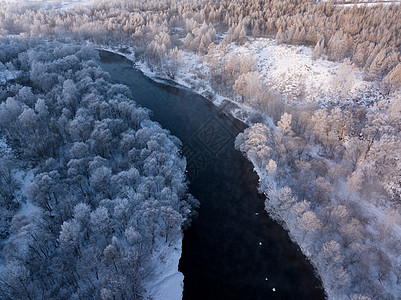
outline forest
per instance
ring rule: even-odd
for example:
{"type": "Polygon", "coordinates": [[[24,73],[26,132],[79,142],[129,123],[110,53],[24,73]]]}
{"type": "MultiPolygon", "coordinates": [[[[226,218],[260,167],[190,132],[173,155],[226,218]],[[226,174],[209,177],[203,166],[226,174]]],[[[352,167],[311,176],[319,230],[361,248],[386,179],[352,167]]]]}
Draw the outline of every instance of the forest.
{"type": "Polygon", "coordinates": [[[137,299],[143,294],[143,282],[149,279],[155,267],[150,262],[152,254],[164,245],[171,245],[182,238],[181,227],[188,223],[196,200],[188,194],[185,173],[186,162],[179,152],[181,142],[158,124],[149,120],[149,111],[136,105],[127,86],[111,84],[109,75],[100,69],[98,53],[93,47],[42,41],[37,39],[2,38],[0,42],[2,53],[0,67],[8,69],[12,75],[0,89],[0,114],[1,144],[0,153],[1,245],[0,298],[6,299],[137,299]]]}
{"type": "MultiPolygon", "coordinates": [[[[2,236],[9,241],[3,245],[7,253],[17,253],[9,247],[25,247],[26,257],[7,259],[15,264],[3,270],[24,276],[35,267],[25,265],[34,254],[52,266],[55,273],[70,259],[80,268],[84,250],[97,258],[96,266],[86,266],[86,277],[78,278],[71,269],[68,287],[56,287],[54,292],[81,295],[98,289],[97,280],[107,281],[107,293],[121,293],[110,278],[116,274],[122,278],[132,276],[114,266],[114,273],[98,279],[98,270],[105,268],[104,251],[124,247],[136,247],[146,240],[152,246],[162,235],[167,241],[181,235],[178,226],[188,218],[183,207],[196,205],[196,200],[186,193],[184,173],[185,164],[178,156],[179,142],[149,120],[147,112],[141,108],[128,106],[129,91],[122,86],[112,86],[111,92],[104,88],[105,83],[111,87],[108,76],[97,68],[95,51],[89,46],[60,51],[74,46],[52,45],[51,56],[37,37],[105,48],[134,57],[140,67],[152,74],[166,77],[187,85],[249,124],[250,128],[237,137],[236,147],[251,160],[260,178],[259,190],[266,196],[265,208],[269,215],[283,225],[317,270],[329,299],[397,299],[401,297],[401,213],[401,54],[401,4],[340,6],[343,1],[254,1],[197,0],[121,1],[95,1],[89,5],[77,5],[67,10],[47,8],[38,3],[0,3],[0,35],[18,35],[22,40],[4,40],[0,52],[0,82],[8,82],[1,92],[2,165],[1,175],[3,207],[2,236]],[[336,92],[327,92],[330,100],[325,102],[300,84],[293,98],[286,92],[293,82],[282,81],[284,86],[278,90],[264,74],[266,67],[256,55],[239,54],[235,50],[270,38],[277,49],[295,49],[294,54],[310,48],[310,64],[333,63],[340,68],[335,77],[336,92]],[[116,202],[136,198],[134,212],[157,208],[160,215],[169,215],[169,222],[163,218],[131,224],[117,230],[116,202]],[[95,252],[91,240],[102,241],[90,227],[92,223],[82,224],[76,211],[85,209],[89,217],[101,208],[111,224],[107,234],[118,237],[110,245],[105,242],[95,252]],[[79,242],[81,246],[62,246],[61,236],[26,216],[12,217],[30,202],[66,235],[79,242]],[[48,234],[54,243],[34,251],[25,241],[35,241],[35,237],[27,237],[21,232],[29,224],[41,234],[48,234]],[[165,163],[159,154],[150,159],[149,148],[162,153],[176,152],[179,172],[158,173],[165,163]],[[35,183],[23,194],[23,180],[10,176],[12,168],[25,169],[20,165],[28,160],[35,183]],[[361,83],[374,85],[374,92],[366,97],[367,90],[350,93],[356,70],[362,75],[361,83]],[[134,178],[122,186],[135,185],[129,193],[121,195],[122,188],[112,190],[120,172],[134,178]],[[124,232],[132,227],[142,239],[131,245],[125,239],[124,232]],[[62,182],[60,189],[40,188],[40,182],[62,182]],[[68,201],[72,204],[65,208],[61,200],[71,190],[75,191],[68,201]],[[115,106],[121,101],[131,113],[121,114],[115,106]],[[73,236],[73,227],[86,229],[87,235],[73,236]],[[31,197],[44,190],[44,196],[36,200],[31,197]],[[138,178],[153,178],[147,185],[138,178]],[[131,146],[114,148],[123,141],[131,146]],[[43,135],[52,147],[43,146],[43,135]],[[160,186],[150,184],[157,176],[160,186]],[[105,183],[112,189],[99,190],[105,183]],[[151,230],[145,224],[159,224],[151,230]],[[169,199],[169,204],[160,201],[163,197],[169,199]],[[84,161],[87,167],[78,172],[84,161]],[[314,101],[305,101],[311,94],[314,101]]],[[[33,289],[47,291],[46,284],[38,278],[24,289],[4,283],[2,288],[9,296],[17,289],[23,298],[33,289]]],[[[145,262],[148,252],[137,254],[137,261],[145,262]]],[[[141,292],[139,288],[130,290],[129,297],[141,292]]],[[[267,51],[262,42],[260,52],[267,51]]]]}
{"type": "Polygon", "coordinates": [[[95,1],[90,5],[82,6],[78,5],[69,10],[47,9],[37,2],[0,3],[0,34],[22,34],[59,37],[93,41],[98,44],[134,46],[136,55],[143,54],[152,60],[161,64],[165,57],[174,58],[175,47],[183,47],[183,36],[191,49],[202,54],[207,54],[209,45],[216,41],[215,33],[225,35],[224,43],[236,41],[243,43],[247,36],[261,36],[274,38],[280,43],[284,43],[314,46],[314,56],[319,57],[324,53],[330,60],[339,61],[348,57],[357,66],[363,68],[374,78],[381,78],[388,89],[392,90],[401,86],[401,69],[399,49],[401,45],[400,28],[400,6],[395,4],[373,6],[354,6],[350,9],[342,9],[334,4],[338,1],[321,1],[315,2],[308,0],[262,1],[188,0],[174,1],[170,0],[156,1],[95,1]],[[185,28],[184,32],[177,28],[185,28]]]}

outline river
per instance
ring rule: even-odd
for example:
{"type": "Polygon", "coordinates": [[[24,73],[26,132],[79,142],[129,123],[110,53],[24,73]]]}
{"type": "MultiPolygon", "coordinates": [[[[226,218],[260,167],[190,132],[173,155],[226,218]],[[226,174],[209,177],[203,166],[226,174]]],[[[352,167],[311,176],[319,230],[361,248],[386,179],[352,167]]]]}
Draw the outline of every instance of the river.
{"type": "Polygon", "coordinates": [[[264,198],[257,192],[258,178],[249,161],[238,151],[234,149],[234,141],[237,134],[247,128],[242,122],[224,114],[208,100],[184,88],[175,87],[150,80],[139,71],[135,69],[130,61],[121,56],[108,52],[101,51],[101,67],[110,74],[115,82],[126,84],[131,89],[136,102],[152,111],[151,118],[159,123],[182,141],[183,145],[182,151],[187,160],[187,168],[190,181],[189,190],[201,203],[198,216],[193,222],[191,228],[184,232],[183,247],[179,268],[184,275],[184,300],[203,299],[207,300],[218,299],[324,299],[324,293],[311,265],[296,245],[290,240],[286,231],[279,225],[270,219],[264,209],[264,198]]]}

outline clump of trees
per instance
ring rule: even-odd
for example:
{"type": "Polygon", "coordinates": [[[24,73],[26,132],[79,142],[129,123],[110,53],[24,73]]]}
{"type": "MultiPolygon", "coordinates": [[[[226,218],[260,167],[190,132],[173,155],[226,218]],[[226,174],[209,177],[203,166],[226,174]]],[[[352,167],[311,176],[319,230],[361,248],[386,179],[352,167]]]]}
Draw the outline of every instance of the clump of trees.
{"type": "Polygon", "coordinates": [[[186,162],[179,153],[180,141],[149,118],[148,111],[136,105],[127,86],[111,84],[109,75],[99,68],[97,51],[93,47],[69,45],[32,39],[23,40],[15,39],[0,39],[1,63],[19,72],[17,76],[0,89],[0,189],[2,256],[0,275],[0,298],[5,299],[77,299],[86,298],[109,299],[134,299],[142,297],[144,284],[154,269],[151,263],[152,254],[163,245],[171,245],[182,238],[181,226],[187,223],[197,201],[188,194],[185,173],[186,162]],[[31,181],[22,182],[19,173],[33,173],[31,181]]]}
{"type": "Polygon", "coordinates": [[[260,191],[266,195],[265,209],[271,216],[289,230],[290,235],[299,245],[317,269],[329,298],[374,299],[378,298],[395,299],[400,297],[401,267],[399,260],[400,223],[401,185],[400,169],[401,141],[400,98],[394,98],[390,101],[379,101],[373,108],[361,107],[350,107],[341,109],[334,107],[313,110],[297,109],[287,107],[273,129],[258,122],[236,138],[236,147],[246,154],[253,163],[260,178],[260,191]]]}
{"type": "Polygon", "coordinates": [[[185,48],[203,54],[208,53],[210,45],[216,42],[216,36],[223,36],[222,44],[227,45],[233,42],[243,44],[249,35],[273,37],[280,43],[314,45],[313,57],[317,59],[323,55],[334,61],[340,61],[347,58],[373,76],[383,80],[386,89],[395,90],[401,86],[400,64],[401,60],[399,53],[401,42],[399,27],[401,12],[401,5],[363,5],[346,8],[333,1],[288,0],[282,1],[272,0],[260,2],[251,0],[213,0],[173,1],[169,0],[157,1],[98,1],[88,6],[77,6],[68,10],[46,9],[37,4],[25,3],[0,3],[0,34],[18,34],[22,33],[37,36],[47,36],[68,37],[80,40],[89,40],[99,44],[131,46],[137,55],[143,55],[149,59],[150,63],[160,66],[174,47],[185,48]]]}

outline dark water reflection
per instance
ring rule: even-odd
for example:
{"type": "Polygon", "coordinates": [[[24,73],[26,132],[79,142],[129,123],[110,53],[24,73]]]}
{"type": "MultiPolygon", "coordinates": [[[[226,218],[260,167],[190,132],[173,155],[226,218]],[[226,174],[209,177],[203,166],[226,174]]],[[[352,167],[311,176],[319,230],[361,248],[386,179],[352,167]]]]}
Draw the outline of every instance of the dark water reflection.
{"type": "Polygon", "coordinates": [[[183,154],[187,157],[189,175],[191,179],[190,191],[201,203],[198,218],[194,220],[191,228],[185,232],[183,243],[183,252],[179,267],[184,275],[184,299],[324,299],[324,294],[310,264],[295,245],[290,241],[286,232],[277,224],[270,220],[263,208],[264,199],[257,191],[258,176],[253,172],[251,164],[234,147],[235,136],[245,129],[245,125],[232,117],[224,115],[212,104],[200,96],[188,90],[157,83],[148,79],[140,72],[132,67],[132,63],[120,56],[106,52],[101,53],[102,68],[111,74],[114,81],[128,85],[132,90],[134,98],[139,104],[152,110],[152,119],[157,121],[183,142],[183,154]]]}

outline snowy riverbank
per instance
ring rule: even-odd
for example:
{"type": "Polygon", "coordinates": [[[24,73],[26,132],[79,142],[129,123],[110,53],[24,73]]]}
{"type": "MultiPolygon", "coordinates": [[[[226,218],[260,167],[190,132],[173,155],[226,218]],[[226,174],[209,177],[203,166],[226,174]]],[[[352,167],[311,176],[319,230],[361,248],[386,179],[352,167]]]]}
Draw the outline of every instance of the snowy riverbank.
{"type": "Polygon", "coordinates": [[[160,300],[173,300],[182,299],[184,275],[178,271],[178,266],[182,251],[182,238],[172,245],[165,245],[164,247],[160,247],[159,251],[153,255],[153,259],[152,264],[157,267],[154,273],[154,277],[145,288],[146,291],[144,295],[145,299],[160,300]]]}

